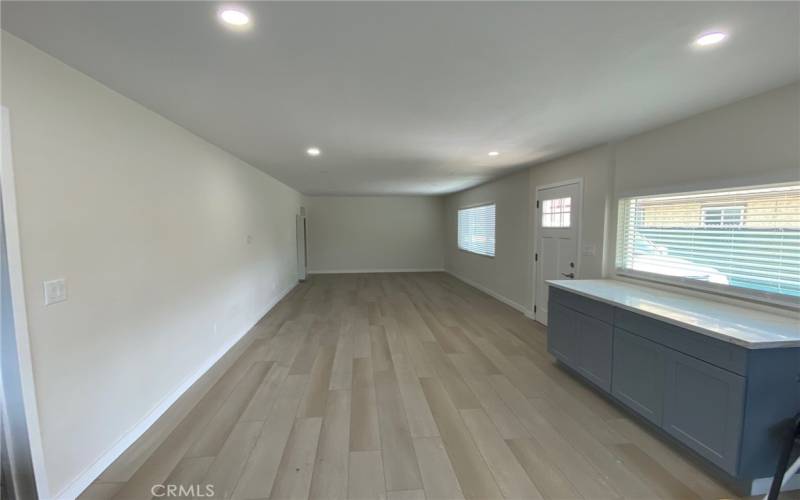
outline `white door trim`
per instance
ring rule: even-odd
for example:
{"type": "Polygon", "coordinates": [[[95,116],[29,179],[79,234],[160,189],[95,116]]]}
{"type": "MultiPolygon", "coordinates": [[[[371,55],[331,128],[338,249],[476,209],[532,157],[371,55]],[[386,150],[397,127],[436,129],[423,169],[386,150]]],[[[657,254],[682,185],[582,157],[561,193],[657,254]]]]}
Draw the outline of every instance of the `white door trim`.
{"type": "MultiPolygon", "coordinates": [[[[540,191],[568,185],[577,184],[580,198],[580,208],[576,218],[577,247],[576,258],[576,278],[580,277],[582,247],[582,224],[583,208],[584,188],[583,184],[584,180],[580,177],[552,183],[540,185],[536,185],[533,209],[534,226],[533,243],[534,254],[542,253],[539,247],[539,236],[541,228],[540,206],[540,191]]],[[[534,311],[533,316],[535,320],[536,312],[535,314],[537,299],[537,284],[536,280],[539,272],[540,261],[534,260],[533,264],[532,287],[533,302],[531,306],[531,311],[534,311]]]]}
{"type": "Polygon", "coordinates": [[[51,498],[46,471],[39,419],[27,317],[18,224],[15,182],[12,159],[9,110],[2,106],[2,155],[0,159],[0,194],[5,232],[9,279],[19,368],[20,381],[24,406],[32,464],[38,495],[42,499],[51,498]]]}

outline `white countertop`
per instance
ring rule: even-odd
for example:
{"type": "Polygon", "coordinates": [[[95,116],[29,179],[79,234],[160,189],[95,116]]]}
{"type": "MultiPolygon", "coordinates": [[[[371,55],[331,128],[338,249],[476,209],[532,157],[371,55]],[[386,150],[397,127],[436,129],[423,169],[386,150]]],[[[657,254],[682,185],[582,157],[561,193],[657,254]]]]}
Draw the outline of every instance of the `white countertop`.
{"type": "Polygon", "coordinates": [[[800,321],[795,318],[701,298],[611,279],[591,280],[548,280],[550,285],[697,332],[704,335],[752,349],[784,347],[800,347],[800,321]]]}

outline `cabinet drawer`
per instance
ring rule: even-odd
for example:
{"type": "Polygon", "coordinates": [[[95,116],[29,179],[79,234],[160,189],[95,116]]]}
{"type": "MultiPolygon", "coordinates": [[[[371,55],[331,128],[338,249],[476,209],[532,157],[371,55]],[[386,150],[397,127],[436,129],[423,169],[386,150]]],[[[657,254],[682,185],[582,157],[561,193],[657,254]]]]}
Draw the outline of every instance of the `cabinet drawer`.
{"type": "Polygon", "coordinates": [[[746,374],[747,353],[745,348],[702,335],[667,323],[622,309],[616,309],[614,322],[615,326],[688,355],[741,375],[746,374]]]}
{"type": "Polygon", "coordinates": [[[663,423],[664,430],[695,451],[730,474],[735,476],[737,472],[743,421],[745,378],[672,350],[666,350],[667,359],[663,423]]]}
{"type": "Polygon", "coordinates": [[[557,302],[565,306],[582,313],[610,324],[614,318],[613,307],[605,303],[590,299],[583,296],[560,289],[550,285],[549,290],[549,303],[557,302]]]}
{"type": "Polygon", "coordinates": [[[664,385],[666,374],[666,348],[658,344],[616,328],[614,332],[613,355],[613,371],[612,394],[622,403],[645,418],[658,425],[662,423],[664,395],[664,385]]]}

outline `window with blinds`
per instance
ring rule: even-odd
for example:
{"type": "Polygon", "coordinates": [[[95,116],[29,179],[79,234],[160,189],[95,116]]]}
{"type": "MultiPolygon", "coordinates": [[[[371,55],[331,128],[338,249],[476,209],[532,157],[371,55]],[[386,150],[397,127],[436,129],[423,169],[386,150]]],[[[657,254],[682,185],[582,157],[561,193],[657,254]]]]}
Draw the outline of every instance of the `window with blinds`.
{"type": "Polygon", "coordinates": [[[460,249],[482,255],[489,256],[495,256],[495,204],[490,204],[481,206],[459,209],[458,212],[458,245],[460,249]]]}
{"type": "Polygon", "coordinates": [[[617,273],[651,278],[748,297],[764,298],[791,305],[800,305],[800,183],[725,190],[620,199],[617,247],[617,273]]]}

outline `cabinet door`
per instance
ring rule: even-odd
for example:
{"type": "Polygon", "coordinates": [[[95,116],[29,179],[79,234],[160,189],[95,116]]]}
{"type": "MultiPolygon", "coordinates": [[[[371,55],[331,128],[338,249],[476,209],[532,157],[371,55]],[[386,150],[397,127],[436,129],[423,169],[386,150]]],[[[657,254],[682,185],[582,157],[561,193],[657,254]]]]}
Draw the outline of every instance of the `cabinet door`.
{"type": "Polygon", "coordinates": [[[613,373],[612,394],[621,402],[645,418],[658,425],[662,423],[666,358],[665,347],[617,328],[614,331],[613,362],[613,373]]]}
{"type": "Polygon", "coordinates": [[[733,476],[737,474],[739,444],[741,440],[745,378],[696,359],[671,350],[667,350],[667,372],[663,421],[663,428],[670,434],[733,476]]]}
{"type": "Polygon", "coordinates": [[[578,313],[567,308],[556,302],[551,302],[549,306],[548,331],[548,349],[556,358],[569,366],[577,369],[578,363],[577,359],[578,355],[577,318],[578,313]]]}
{"type": "Polygon", "coordinates": [[[578,371],[605,391],[611,391],[611,375],[613,332],[611,325],[589,316],[575,312],[577,321],[578,357],[578,371]]]}

